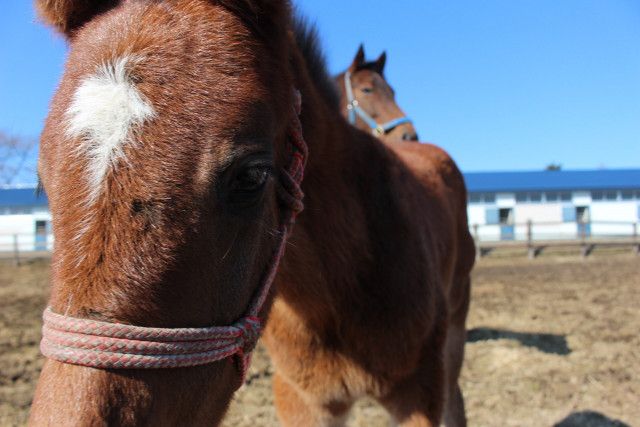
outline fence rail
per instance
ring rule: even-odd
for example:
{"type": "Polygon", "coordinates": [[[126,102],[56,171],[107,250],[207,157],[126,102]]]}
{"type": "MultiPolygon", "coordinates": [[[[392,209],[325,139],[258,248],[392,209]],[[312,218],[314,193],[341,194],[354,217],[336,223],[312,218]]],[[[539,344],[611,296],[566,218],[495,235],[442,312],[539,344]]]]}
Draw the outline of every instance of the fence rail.
{"type": "Polygon", "coordinates": [[[640,254],[640,225],[636,222],[608,221],[574,222],[538,222],[528,221],[524,223],[513,223],[490,225],[484,225],[474,224],[470,227],[478,250],[478,256],[481,257],[495,249],[504,247],[515,248],[526,248],[529,258],[534,258],[548,247],[579,247],[582,255],[586,258],[596,246],[630,246],[635,254],[640,254]]]}
{"type": "MultiPolygon", "coordinates": [[[[576,222],[569,223],[563,222],[537,222],[530,221],[523,223],[487,225],[472,224],[470,228],[480,257],[498,248],[526,248],[529,258],[534,258],[547,248],[560,246],[573,247],[579,247],[583,256],[588,256],[596,246],[630,246],[636,254],[640,254],[640,226],[638,222],[601,221],[584,223],[576,222]]],[[[53,248],[54,238],[52,234],[0,234],[0,258],[14,260],[17,265],[22,259],[33,258],[44,258],[49,257],[53,248]]]]}
{"type": "Polygon", "coordinates": [[[52,234],[0,234],[0,259],[13,259],[15,263],[19,265],[23,259],[46,258],[50,257],[53,246],[54,239],[52,234]]]}

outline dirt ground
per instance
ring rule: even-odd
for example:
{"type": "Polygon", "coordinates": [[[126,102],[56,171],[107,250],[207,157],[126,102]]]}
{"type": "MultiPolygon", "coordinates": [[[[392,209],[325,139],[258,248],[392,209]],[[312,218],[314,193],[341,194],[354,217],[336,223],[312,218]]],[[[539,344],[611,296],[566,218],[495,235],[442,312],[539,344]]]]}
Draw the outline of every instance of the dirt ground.
{"type": "MultiPolygon", "coordinates": [[[[468,324],[469,334],[461,385],[465,395],[470,426],[608,426],[615,427],[639,425],[640,416],[640,258],[629,254],[601,254],[596,252],[585,261],[569,253],[561,256],[549,254],[532,261],[519,257],[491,256],[480,261],[474,273],[472,305],[468,324]]],[[[0,426],[23,425],[26,421],[34,385],[42,362],[38,349],[41,310],[45,303],[48,274],[48,262],[38,261],[16,268],[9,262],[0,265],[0,426]]],[[[256,427],[277,425],[270,387],[271,368],[264,348],[258,347],[246,386],[238,392],[225,421],[225,427],[256,427]]],[[[389,418],[373,401],[362,401],[351,414],[349,426],[388,426],[389,418]]]]}

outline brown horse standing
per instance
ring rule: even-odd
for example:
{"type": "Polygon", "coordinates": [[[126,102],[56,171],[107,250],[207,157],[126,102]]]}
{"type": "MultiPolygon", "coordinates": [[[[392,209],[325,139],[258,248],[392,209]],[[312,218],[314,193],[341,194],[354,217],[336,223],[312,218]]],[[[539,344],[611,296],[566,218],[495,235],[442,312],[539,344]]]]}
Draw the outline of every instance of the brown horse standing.
{"type": "MultiPolygon", "coordinates": [[[[439,148],[418,144],[384,144],[344,122],[311,32],[292,27],[289,4],[284,0],[222,0],[126,1],[38,0],[42,17],[67,35],[72,49],[42,136],[39,170],[50,201],[56,238],[52,279],[51,310],[64,316],[151,330],[230,325],[245,316],[281,238],[278,227],[291,204],[291,182],[283,177],[296,155],[290,143],[295,87],[302,93],[302,128],[310,150],[303,187],[306,211],[298,217],[276,280],[278,294],[265,337],[276,367],[275,394],[279,416],[285,425],[338,425],[355,399],[368,394],[379,400],[401,425],[438,425],[443,412],[447,425],[464,425],[464,411],[457,379],[462,359],[474,247],[467,229],[464,181],[452,160],[439,148]]],[[[45,362],[32,408],[32,425],[211,425],[219,422],[242,375],[230,357],[206,365],[165,369],[97,369],[54,359],[45,362]]],[[[259,316],[264,319],[271,304],[269,299],[259,316]]],[[[90,352],[100,350],[84,342],[90,352]]]]}
{"type": "Polygon", "coordinates": [[[387,141],[401,140],[410,141],[418,141],[417,133],[411,121],[398,106],[395,101],[395,93],[384,77],[384,69],[386,62],[386,52],[383,52],[377,60],[369,62],[365,60],[364,46],[361,45],[352,63],[346,71],[338,75],[334,79],[340,94],[340,102],[343,114],[350,123],[363,130],[371,132],[376,136],[387,141]]]}

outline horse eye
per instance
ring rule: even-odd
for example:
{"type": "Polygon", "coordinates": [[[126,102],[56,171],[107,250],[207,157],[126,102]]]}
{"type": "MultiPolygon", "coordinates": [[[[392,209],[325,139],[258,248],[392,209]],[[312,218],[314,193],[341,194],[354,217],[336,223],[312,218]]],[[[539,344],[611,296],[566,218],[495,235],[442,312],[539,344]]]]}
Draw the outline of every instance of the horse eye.
{"type": "Polygon", "coordinates": [[[270,172],[270,168],[263,166],[254,166],[245,169],[237,175],[234,185],[234,191],[238,193],[252,193],[261,190],[267,182],[270,172]]]}
{"type": "Polygon", "coordinates": [[[361,89],[362,91],[363,92],[368,94],[373,92],[373,88],[371,87],[365,87],[361,89]]]}

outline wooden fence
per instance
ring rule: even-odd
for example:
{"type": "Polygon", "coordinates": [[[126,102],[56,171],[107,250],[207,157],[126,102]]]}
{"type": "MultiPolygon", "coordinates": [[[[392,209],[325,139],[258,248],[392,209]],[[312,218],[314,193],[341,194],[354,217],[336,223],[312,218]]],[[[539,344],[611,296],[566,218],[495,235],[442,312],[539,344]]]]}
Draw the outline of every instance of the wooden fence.
{"type": "Polygon", "coordinates": [[[582,223],[540,222],[527,221],[526,223],[503,224],[493,225],[472,225],[471,229],[476,245],[478,257],[483,257],[496,249],[503,248],[524,249],[531,259],[535,258],[547,248],[556,247],[574,247],[579,249],[582,256],[587,257],[597,246],[606,247],[630,247],[634,253],[640,255],[640,225],[636,222],[627,222],[605,221],[582,223]],[[513,232],[506,239],[482,238],[482,228],[490,227],[494,230],[501,227],[508,227],[513,232]],[[594,228],[614,230],[617,232],[592,232],[594,228]],[[567,226],[572,224],[576,227],[574,232],[567,232],[567,226]],[[539,229],[547,229],[546,233],[540,233],[539,229]],[[519,229],[521,233],[514,233],[519,229]],[[563,226],[565,230],[560,230],[563,226]]]}
{"type": "Polygon", "coordinates": [[[0,234],[0,259],[12,259],[16,265],[20,265],[22,261],[27,259],[48,258],[51,256],[51,252],[53,248],[53,234],[44,235],[26,234],[0,234]]]}
{"type": "MultiPolygon", "coordinates": [[[[574,247],[579,249],[582,256],[586,257],[598,246],[626,246],[632,248],[633,252],[640,255],[640,227],[639,223],[621,222],[594,222],[584,223],[536,222],[530,221],[523,223],[488,225],[471,225],[471,231],[476,243],[478,258],[500,248],[524,249],[530,258],[534,258],[550,247],[574,247]],[[500,239],[499,233],[496,238],[495,230],[500,230],[500,227],[510,227],[511,233],[508,239],[500,239]],[[483,229],[490,228],[494,231],[493,238],[483,237],[483,229]],[[617,232],[608,234],[597,230],[602,229],[617,230],[617,232]],[[575,226],[573,232],[566,232],[571,224],[575,226]],[[565,230],[557,230],[563,226],[565,230]]],[[[0,259],[13,259],[17,265],[24,259],[45,258],[50,257],[53,246],[53,235],[15,234],[0,234],[0,259]]]]}

